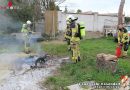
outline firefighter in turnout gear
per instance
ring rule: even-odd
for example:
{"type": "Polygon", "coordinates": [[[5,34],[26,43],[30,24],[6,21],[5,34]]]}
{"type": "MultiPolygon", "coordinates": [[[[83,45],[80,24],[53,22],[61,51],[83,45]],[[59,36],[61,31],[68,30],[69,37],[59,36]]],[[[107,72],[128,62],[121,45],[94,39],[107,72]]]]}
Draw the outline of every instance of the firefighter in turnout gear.
{"type": "Polygon", "coordinates": [[[123,28],[122,30],[123,26],[120,25],[118,28],[119,28],[118,35],[118,44],[122,46],[122,42],[123,34],[123,28]]]}
{"type": "Polygon", "coordinates": [[[76,62],[80,61],[80,45],[79,47],[80,43],[80,38],[78,34],[79,34],[78,31],[78,24],[76,22],[78,18],[71,18],[70,29],[71,29],[72,35],[70,41],[71,48],[72,54],[72,60],[74,63],[78,63],[76,62]]]}
{"type": "Polygon", "coordinates": [[[122,26],[119,27],[118,36],[118,44],[121,48],[123,52],[122,55],[124,57],[128,56],[127,55],[128,48],[129,44],[129,35],[127,29],[122,26]]]}
{"type": "Polygon", "coordinates": [[[71,35],[72,37],[72,32],[70,27],[71,21],[71,16],[68,16],[66,20],[66,24],[68,24],[66,26],[65,39],[67,42],[68,47],[68,51],[71,51],[70,43],[71,35]]]}
{"type": "Polygon", "coordinates": [[[76,35],[78,32],[78,27],[75,23],[75,25],[76,26],[72,27],[72,34],[71,43],[72,57],[73,62],[75,62],[76,64],[76,62],[80,61],[80,46],[79,48],[80,42],[80,38],[76,35]]]}
{"type": "Polygon", "coordinates": [[[122,39],[123,47],[123,52],[122,56],[125,57],[127,56],[127,53],[129,45],[129,35],[127,29],[123,27],[123,33],[124,31],[122,39]]]}
{"type": "Polygon", "coordinates": [[[23,24],[21,32],[23,33],[24,41],[24,49],[25,53],[29,54],[31,51],[30,44],[31,40],[30,42],[32,30],[31,29],[32,22],[29,20],[25,23],[27,24],[23,24]]]}
{"type": "Polygon", "coordinates": [[[72,61],[75,63],[79,61],[80,61],[80,48],[79,44],[80,46],[80,41],[85,35],[85,28],[83,23],[77,23],[75,22],[79,19],[77,18],[76,18],[71,15],[67,17],[67,22],[66,20],[67,24],[67,29],[65,35],[65,37],[68,43],[68,48],[72,53],[72,61]]]}
{"type": "Polygon", "coordinates": [[[83,22],[79,23],[76,23],[76,20],[78,19],[73,19],[75,20],[71,23],[72,35],[71,41],[72,55],[72,60],[75,62],[77,62],[81,60],[80,55],[80,40],[83,39],[84,35],[85,37],[85,27],[83,22]]]}
{"type": "Polygon", "coordinates": [[[25,53],[29,53],[30,49],[29,42],[29,38],[28,34],[29,32],[27,28],[27,24],[23,24],[21,32],[23,33],[24,43],[24,49],[25,53]]]}

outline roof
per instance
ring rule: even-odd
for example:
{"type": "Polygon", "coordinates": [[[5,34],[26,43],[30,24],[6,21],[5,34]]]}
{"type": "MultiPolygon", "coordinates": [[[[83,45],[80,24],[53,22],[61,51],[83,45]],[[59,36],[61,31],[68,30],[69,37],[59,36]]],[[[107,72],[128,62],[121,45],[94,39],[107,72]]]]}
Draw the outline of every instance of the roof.
{"type": "Polygon", "coordinates": [[[100,14],[97,12],[85,12],[81,13],[66,13],[69,14],[74,14],[87,15],[93,15],[97,14],[99,16],[107,16],[118,17],[118,13],[112,13],[100,14]]]}
{"type": "Polygon", "coordinates": [[[76,14],[87,15],[91,15],[98,14],[98,16],[109,16],[118,17],[118,16],[117,12],[116,14],[105,14],[93,13],[66,13],[69,14],[76,14]]]}

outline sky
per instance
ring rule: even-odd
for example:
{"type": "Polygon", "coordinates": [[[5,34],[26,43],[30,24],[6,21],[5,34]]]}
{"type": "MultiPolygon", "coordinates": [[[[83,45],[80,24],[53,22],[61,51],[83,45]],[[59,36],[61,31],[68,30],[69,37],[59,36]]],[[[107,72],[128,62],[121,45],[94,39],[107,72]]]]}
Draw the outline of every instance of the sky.
{"type": "MultiPolygon", "coordinates": [[[[121,0],[67,0],[62,4],[60,5],[62,10],[64,10],[64,7],[62,6],[67,6],[68,10],[75,10],[80,9],[85,12],[88,11],[90,11],[102,13],[117,13],[118,11],[118,10],[120,3],[121,0]]],[[[124,12],[126,16],[130,16],[130,0],[126,0],[124,10],[124,12]]]]}

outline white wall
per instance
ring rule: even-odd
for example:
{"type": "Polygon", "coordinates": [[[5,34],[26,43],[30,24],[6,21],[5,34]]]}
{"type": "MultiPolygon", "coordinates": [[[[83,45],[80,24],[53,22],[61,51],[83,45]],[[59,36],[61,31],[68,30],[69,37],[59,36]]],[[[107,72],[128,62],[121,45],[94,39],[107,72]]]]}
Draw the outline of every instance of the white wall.
{"type": "Polygon", "coordinates": [[[112,26],[116,26],[118,23],[118,17],[108,16],[98,16],[98,31],[103,30],[104,25],[112,26]]]}
{"type": "Polygon", "coordinates": [[[65,13],[59,12],[58,13],[58,30],[61,30],[59,31],[64,30],[66,29],[66,17],[67,17],[65,13]]]}
{"type": "MultiPolygon", "coordinates": [[[[86,30],[89,31],[98,31],[102,32],[104,28],[103,29],[104,25],[114,26],[117,25],[118,21],[118,17],[117,16],[109,15],[101,15],[96,13],[94,14],[71,14],[72,15],[76,17],[78,17],[78,21],[76,22],[84,22],[85,24],[86,30]]],[[[66,17],[69,15],[71,15],[69,14],[67,14],[60,12],[58,12],[58,29],[61,30],[65,30],[66,28],[66,17]]]]}
{"type": "MultiPolygon", "coordinates": [[[[81,14],[74,14],[75,17],[78,17],[78,22],[77,20],[78,24],[80,22],[84,22],[85,26],[87,29],[88,30],[93,30],[94,29],[94,25],[93,20],[94,22],[94,16],[92,15],[86,15],[88,16],[81,14]]],[[[67,17],[69,15],[68,13],[67,17]]]]}

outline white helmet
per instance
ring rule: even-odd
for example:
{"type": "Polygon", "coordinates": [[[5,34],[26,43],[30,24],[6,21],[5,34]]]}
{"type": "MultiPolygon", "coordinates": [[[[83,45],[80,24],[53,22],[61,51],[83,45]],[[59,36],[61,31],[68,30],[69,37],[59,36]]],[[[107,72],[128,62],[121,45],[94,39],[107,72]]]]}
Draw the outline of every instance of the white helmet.
{"type": "Polygon", "coordinates": [[[70,19],[74,20],[76,18],[72,15],[68,15],[70,16],[67,16],[67,20],[70,19]]]}
{"type": "Polygon", "coordinates": [[[32,23],[29,19],[26,23],[30,25],[31,23],[32,25],[32,23]]]}

